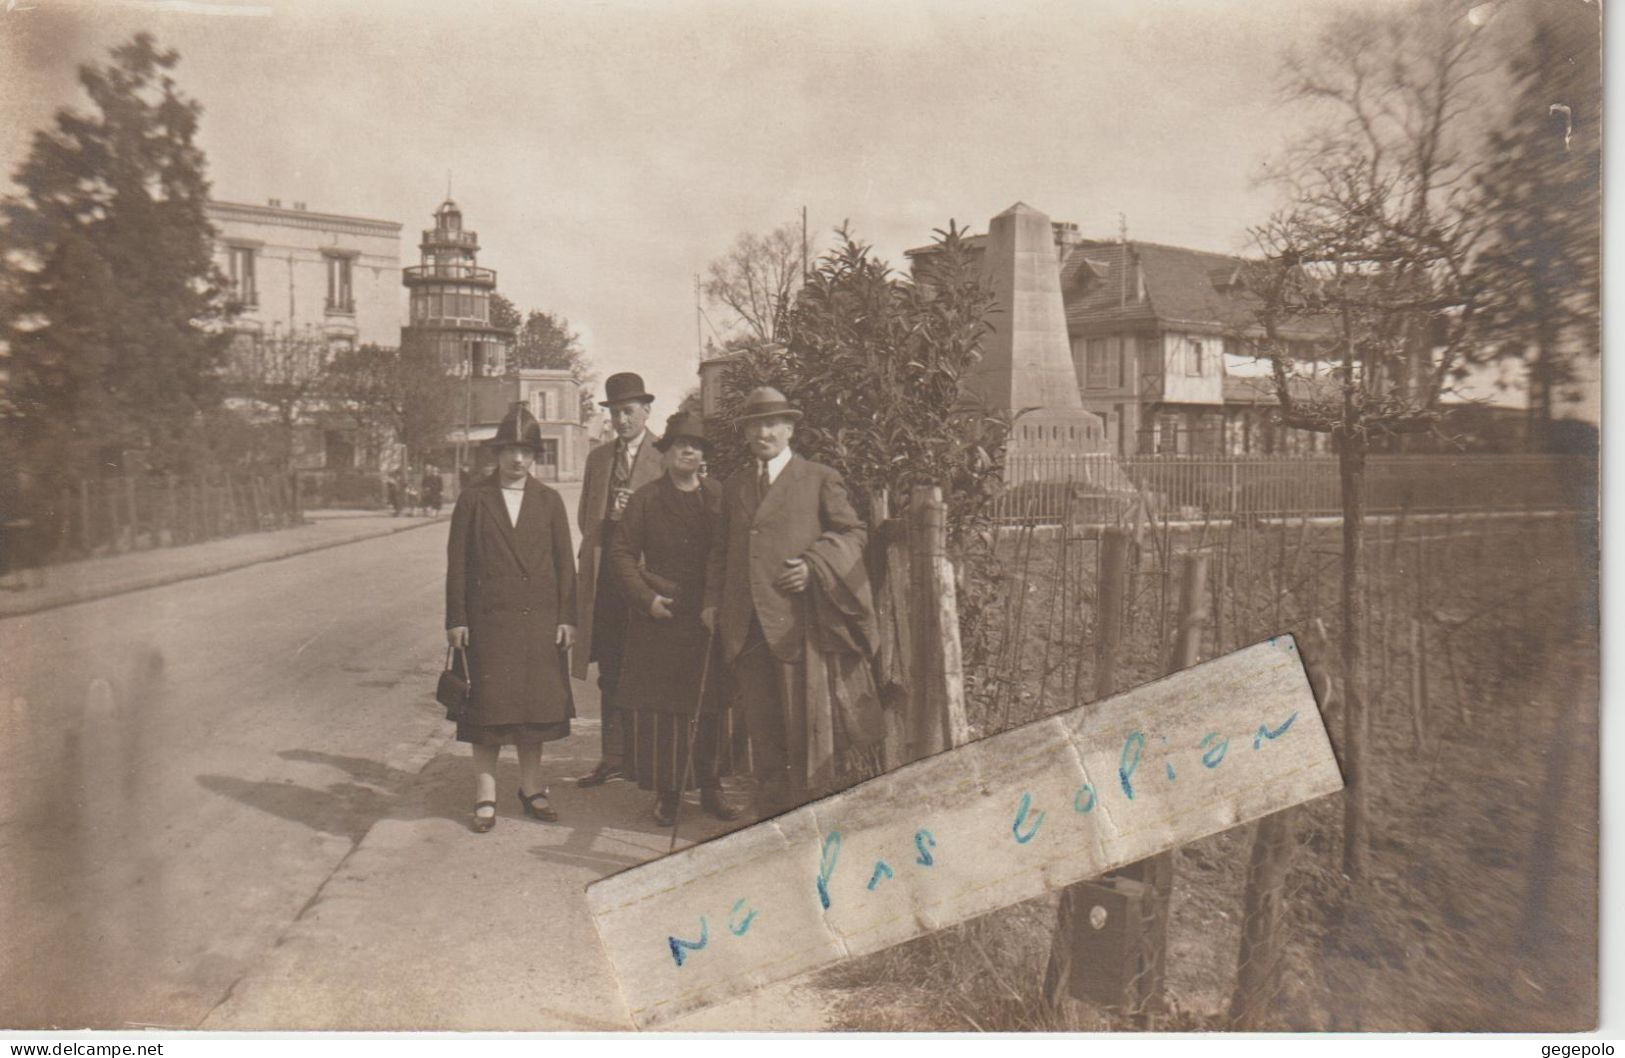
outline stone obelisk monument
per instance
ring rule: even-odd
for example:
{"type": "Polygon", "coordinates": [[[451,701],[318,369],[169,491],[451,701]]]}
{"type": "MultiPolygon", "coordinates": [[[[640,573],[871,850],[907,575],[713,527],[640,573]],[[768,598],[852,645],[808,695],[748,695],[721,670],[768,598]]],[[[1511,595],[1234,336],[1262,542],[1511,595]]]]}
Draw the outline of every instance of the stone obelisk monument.
{"type": "Polygon", "coordinates": [[[1059,276],[1059,261],[1050,217],[1020,201],[991,220],[982,258],[983,280],[997,297],[999,310],[992,320],[994,330],[983,342],[984,357],[968,380],[970,387],[990,406],[1022,413],[1012,432],[1008,448],[1010,456],[1105,451],[1106,445],[1103,420],[1083,408],[1071,355],[1059,276]]]}

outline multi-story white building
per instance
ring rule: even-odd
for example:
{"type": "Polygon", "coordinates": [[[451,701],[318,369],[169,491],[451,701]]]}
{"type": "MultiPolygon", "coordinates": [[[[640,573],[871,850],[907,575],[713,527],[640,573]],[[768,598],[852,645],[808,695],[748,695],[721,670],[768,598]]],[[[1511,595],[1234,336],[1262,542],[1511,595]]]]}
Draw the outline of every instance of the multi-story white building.
{"type": "Polygon", "coordinates": [[[318,333],[335,346],[372,343],[394,347],[399,343],[404,307],[400,258],[402,225],[397,222],[309,211],[302,202],[285,209],[277,199],[264,206],[212,201],[206,211],[217,232],[216,260],[243,309],[234,324],[238,331],[260,335],[318,333]]]}
{"type": "Polygon", "coordinates": [[[236,336],[227,373],[228,390],[235,404],[256,418],[270,415],[278,402],[299,398],[299,422],[293,440],[294,465],[304,469],[370,467],[386,455],[384,439],[357,436],[355,425],[323,408],[313,384],[333,351],[368,344],[398,348],[405,311],[400,255],[401,223],[311,211],[298,201],[289,209],[273,198],[266,206],[211,201],[206,212],[216,232],[215,262],[230,284],[229,296],[240,308],[230,325],[236,336]]]}

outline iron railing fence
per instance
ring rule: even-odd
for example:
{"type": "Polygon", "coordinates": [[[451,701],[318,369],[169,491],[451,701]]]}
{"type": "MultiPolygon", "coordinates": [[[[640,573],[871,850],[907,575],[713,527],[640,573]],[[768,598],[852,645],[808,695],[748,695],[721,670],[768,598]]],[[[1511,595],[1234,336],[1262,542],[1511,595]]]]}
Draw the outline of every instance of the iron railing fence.
{"type": "MultiPolygon", "coordinates": [[[[1143,516],[1176,520],[1207,520],[1339,516],[1342,508],[1337,456],[1120,456],[1095,454],[1017,455],[1006,466],[1004,490],[995,511],[1001,524],[1055,524],[1067,517],[1075,523],[1109,524],[1143,516]]],[[[1369,455],[1366,468],[1365,502],[1368,513],[1555,510],[1580,510],[1596,507],[1597,463],[1591,457],[1567,455],[1425,455],[1369,455]]]]}

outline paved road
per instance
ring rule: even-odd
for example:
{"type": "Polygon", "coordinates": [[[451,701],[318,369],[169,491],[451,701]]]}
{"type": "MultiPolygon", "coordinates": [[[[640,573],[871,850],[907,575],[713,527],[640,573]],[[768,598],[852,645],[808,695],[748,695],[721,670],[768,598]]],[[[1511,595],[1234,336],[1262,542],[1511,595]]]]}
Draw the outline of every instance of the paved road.
{"type": "MultiPolygon", "coordinates": [[[[555,828],[521,819],[511,801],[516,763],[502,760],[500,825],[490,836],[470,834],[467,749],[454,741],[430,690],[441,662],[445,523],[198,579],[0,621],[0,989],[0,1027],[585,1029],[630,1027],[585,910],[584,884],[665,852],[669,833],[648,821],[649,796],[624,783],[584,792],[561,780],[590,768],[597,755],[597,690],[577,683],[578,733],[549,747],[544,764],[565,824],[555,828]]],[[[822,1025],[821,1003],[798,989],[777,989],[722,1015],[721,1025],[809,1029],[822,1025]]],[[[684,835],[704,840],[723,825],[693,817],[684,835]]]]}
{"type": "Polygon", "coordinates": [[[0,1025],[45,1026],[194,1025],[265,950],[444,739],[446,727],[422,693],[439,665],[444,533],[443,524],[156,589],[0,622],[0,702],[7,703],[1,735],[0,920],[0,1025]]]}

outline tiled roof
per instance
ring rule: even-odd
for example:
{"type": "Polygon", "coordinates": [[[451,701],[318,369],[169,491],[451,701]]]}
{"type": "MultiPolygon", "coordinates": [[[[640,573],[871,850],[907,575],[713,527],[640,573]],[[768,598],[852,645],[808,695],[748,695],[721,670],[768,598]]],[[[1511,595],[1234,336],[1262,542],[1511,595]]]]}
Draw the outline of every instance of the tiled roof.
{"type": "MultiPolygon", "coordinates": [[[[1249,261],[1239,256],[1146,242],[1084,239],[1065,247],[1060,262],[1060,280],[1068,326],[1074,333],[1093,324],[1144,321],[1170,327],[1190,326],[1228,332],[1256,331],[1256,297],[1244,288],[1242,272],[1249,261]],[[1144,298],[1139,298],[1139,281],[1134,268],[1137,262],[1144,276],[1144,298]]],[[[985,245],[985,235],[968,237],[967,246],[978,253],[985,245]]],[[[936,247],[927,245],[905,251],[911,257],[931,254],[936,247]]],[[[1292,328],[1303,336],[1320,328],[1292,328]]]]}
{"type": "Polygon", "coordinates": [[[1070,248],[1061,264],[1061,276],[1070,327],[1096,322],[1153,319],[1166,324],[1197,324],[1222,329],[1246,328],[1252,321],[1251,299],[1240,286],[1229,283],[1244,262],[1238,257],[1144,242],[1083,241],[1070,248]],[[1139,281],[1133,268],[1137,262],[1144,276],[1144,298],[1139,300],[1139,281]]]}

